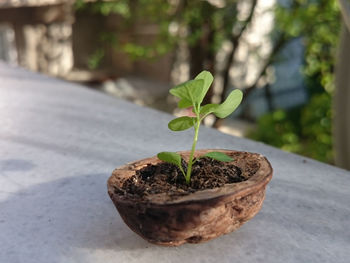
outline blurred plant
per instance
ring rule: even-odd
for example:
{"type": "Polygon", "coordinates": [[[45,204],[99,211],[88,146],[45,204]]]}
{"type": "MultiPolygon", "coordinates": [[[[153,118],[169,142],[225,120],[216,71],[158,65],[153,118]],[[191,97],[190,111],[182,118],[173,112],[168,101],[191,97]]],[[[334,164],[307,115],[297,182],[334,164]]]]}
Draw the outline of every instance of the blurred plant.
{"type": "Polygon", "coordinates": [[[94,69],[98,68],[100,62],[105,55],[105,51],[101,48],[99,48],[89,57],[88,61],[88,65],[90,69],[94,69]]]}
{"type": "MultiPolygon", "coordinates": [[[[77,11],[83,10],[104,15],[118,15],[121,19],[119,32],[111,32],[106,34],[114,35],[102,40],[111,43],[110,39],[114,38],[113,45],[118,51],[126,53],[133,59],[152,59],[178,49],[180,43],[185,43],[189,50],[189,64],[190,78],[194,78],[198,73],[205,69],[217,76],[215,61],[217,53],[225,41],[231,42],[232,49],[223,68],[223,89],[221,98],[222,102],[228,93],[229,84],[229,71],[234,61],[235,54],[240,45],[242,36],[250,24],[255,12],[258,0],[250,0],[247,6],[247,1],[241,0],[228,0],[224,1],[204,0],[116,0],[106,1],[100,0],[87,4],[80,0],[75,3],[77,11]],[[153,42],[148,44],[140,42],[134,34],[127,38],[122,39],[123,32],[132,32],[135,28],[142,29],[142,25],[156,25],[158,32],[153,42]],[[248,10],[239,16],[239,3],[245,6],[248,10]]],[[[103,58],[99,54],[93,54],[90,65],[96,67],[96,62],[103,58]]],[[[206,103],[211,102],[212,91],[210,91],[205,99],[206,103]]]]}
{"type": "MultiPolygon", "coordinates": [[[[81,0],[75,1],[75,7],[78,12],[86,11],[93,14],[99,14],[105,16],[114,15],[118,15],[120,25],[117,32],[101,31],[101,35],[99,37],[101,44],[97,51],[93,54],[91,59],[98,63],[103,59],[104,55],[100,56],[101,52],[102,46],[109,45],[113,46],[116,50],[121,51],[129,55],[133,59],[151,59],[169,52],[173,48],[175,37],[170,34],[168,29],[174,12],[173,7],[168,1],[156,0],[146,1],[148,0],[141,0],[137,1],[133,0],[114,0],[108,1],[100,0],[90,3],[81,0]],[[128,40],[118,38],[118,36],[129,32],[138,24],[142,24],[153,23],[158,26],[159,31],[156,38],[152,43],[147,45],[143,44],[138,44],[132,35],[128,40]],[[98,57],[98,61],[94,59],[98,57]]],[[[96,66],[94,62],[92,66],[96,66]]]]}
{"type": "MultiPolygon", "coordinates": [[[[113,14],[118,15],[121,19],[118,35],[113,32],[106,32],[100,35],[103,43],[107,42],[113,45],[118,51],[122,51],[134,59],[151,59],[177,49],[181,42],[185,42],[189,49],[190,78],[194,78],[203,68],[216,74],[215,58],[218,51],[226,40],[230,42],[232,47],[222,71],[223,81],[220,102],[224,101],[230,87],[229,74],[230,70],[235,63],[235,56],[241,43],[242,37],[252,21],[259,0],[250,0],[248,9],[243,19],[239,14],[239,4],[245,0],[229,0],[225,1],[203,0],[118,0],[104,1],[100,0],[87,4],[82,0],[77,0],[76,5],[78,11],[83,9],[106,16],[113,14]],[[134,35],[124,39],[118,37],[140,25],[157,24],[158,32],[153,42],[148,44],[140,43],[134,35]]],[[[305,64],[303,71],[311,98],[309,104],[304,107],[290,111],[277,111],[261,118],[257,129],[254,133],[253,137],[287,150],[307,155],[325,161],[332,162],[331,121],[331,98],[334,88],[334,56],[340,29],[340,19],[339,10],[336,0],[288,0],[279,2],[275,10],[276,30],[272,36],[273,44],[271,55],[262,62],[261,70],[253,84],[244,89],[245,98],[253,91],[281,50],[290,39],[302,37],[305,47],[305,64]],[[268,125],[274,131],[274,135],[268,135],[268,125]],[[319,109],[320,113],[316,114],[314,109],[319,109]]],[[[97,51],[89,60],[90,67],[96,67],[103,56],[103,52],[97,51]]],[[[210,91],[203,102],[208,103],[212,95],[210,91]]]]}
{"type": "Polygon", "coordinates": [[[286,150],[304,155],[324,162],[333,163],[332,130],[332,96],[334,89],[334,76],[335,56],[340,30],[340,12],[336,0],[316,0],[312,1],[300,0],[296,0],[289,6],[285,6],[279,5],[276,9],[276,24],[279,32],[289,38],[298,37],[302,37],[305,47],[305,64],[302,71],[306,78],[306,83],[310,96],[310,100],[307,105],[288,111],[279,110],[265,115],[260,118],[258,122],[257,129],[250,134],[249,137],[281,148],[286,150]]]}
{"type": "Polygon", "coordinates": [[[287,151],[296,153],[329,163],[333,163],[333,156],[331,126],[332,123],[331,98],[330,94],[325,93],[315,94],[307,105],[287,111],[283,110],[277,110],[271,113],[265,115],[258,119],[257,129],[250,133],[249,137],[255,140],[261,141],[287,151]]]}
{"type": "MultiPolygon", "coordinates": [[[[302,37],[304,42],[305,49],[305,62],[304,73],[307,77],[312,78],[312,81],[317,83],[327,92],[331,94],[334,90],[334,63],[336,50],[340,31],[340,11],[336,0],[296,0],[289,6],[278,5],[276,9],[276,26],[279,31],[291,38],[296,37],[302,37]]],[[[316,90],[310,90],[313,92],[316,90]]]]}

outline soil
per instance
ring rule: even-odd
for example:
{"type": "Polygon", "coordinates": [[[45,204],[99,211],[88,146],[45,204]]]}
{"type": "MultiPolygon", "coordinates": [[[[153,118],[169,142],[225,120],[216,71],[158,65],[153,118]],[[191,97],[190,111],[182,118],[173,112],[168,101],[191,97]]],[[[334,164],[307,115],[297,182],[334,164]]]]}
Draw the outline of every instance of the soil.
{"type": "MultiPolygon", "coordinates": [[[[147,199],[147,196],[158,194],[165,193],[173,198],[189,194],[199,190],[210,189],[220,187],[226,184],[238,183],[246,180],[259,169],[258,165],[251,164],[244,172],[232,162],[228,163],[217,161],[213,159],[205,157],[206,158],[201,158],[194,163],[192,169],[191,181],[189,185],[186,184],[185,179],[179,168],[175,165],[163,162],[156,165],[149,164],[145,167],[137,171],[136,174],[125,181],[121,188],[116,188],[115,190],[117,194],[128,195],[138,199],[147,199]]],[[[184,160],[182,164],[185,173],[187,169],[187,163],[184,160]]]]}

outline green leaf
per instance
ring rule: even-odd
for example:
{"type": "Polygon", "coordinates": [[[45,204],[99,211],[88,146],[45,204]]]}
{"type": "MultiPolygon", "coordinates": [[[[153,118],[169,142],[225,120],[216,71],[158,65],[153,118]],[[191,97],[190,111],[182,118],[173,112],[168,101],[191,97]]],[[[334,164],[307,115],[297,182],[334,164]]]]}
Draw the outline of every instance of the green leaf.
{"type": "Polygon", "coordinates": [[[224,162],[228,162],[233,161],[233,159],[227,155],[221,152],[210,152],[200,157],[207,157],[220,161],[224,162]]]}
{"type": "Polygon", "coordinates": [[[198,93],[199,98],[197,99],[201,102],[199,102],[200,104],[203,100],[210,87],[212,83],[214,78],[213,78],[212,74],[208,71],[202,71],[202,72],[198,74],[195,78],[196,79],[203,79],[204,82],[201,91],[199,95],[198,93]]]}
{"type": "Polygon", "coordinates": [[[193,106],[192,102],[189,101],[185,99],[181,99],[178,103],[178,107],[182,109],[184,108],[188,108],[192,106],[193,106]]]}
{"type": "Polygon", "coordinates": [[[243,96],[243,94],[241,90],[235,89],[237,90],[232,91],[226,99],[222,104],[208,104],[202,107],[201,106],[200,114],[205,115],[212,113],[214,113],[217,117],[222,118],[224,118],[231,114],[240,104],[242,100],[243,96]]]}
{"type": "Polygon", "coordinates": [[[202,115],[206,115],[212,113],[218,108],[219,104],[206,104],[206,105],[200,108],[200,114],[202,115]]]}
{"type": "Polygon", "coordinates": [[[179,167],[179,168],[185,177],[185,173],[182,166],[181,162],[182,158],[181,157],[178,153],[172,152],[161,152],[157,154],[157,157],[162,161],[170,163],[175,165],[179,167]]]}
{"type": "Polygon", "coordinates": [[[173,95],[183,100],[185,100],[185,103],[191,102],[193,106],[197,103],[201,103],[201,100],[200,100],[203,87],[204,83],[204,79],[194,79],[196,80],[191,80],[181,84],[171,89],[170,90],[169,92],[173,95]]]}
{"type": "Polygon", "coordinates": [[[219,105],[219,106],[214,112],[215,115],[220,118],[224,118],[231,114],[240,104],[242,100],[243,96],[243,92],[241,90],[237,89],[232,91],[223,103],[219,105]]]}
{"type": "Polygon", "coordinates": [[[170,88],[170,93],[175,96],[181,99],[178,104],[178,108],[187,108],[191,106],[197,106],[194,104],[200,104],[203,100],[211,85],[213,81],[213,75],[208,71],[203,71],[199,74],[198,74],[194,80],[191,80],[181,84],[171,89],[170,88]]]}
{"type": "Polygon", "coordinates": [[[174,152],[161,152],[157,154],[157,156],[160,160],[177,165],[177,166],[181,166],[181,157],[178,153],[174,152]]]}
{"type": "Polygon", "coordinates": [[[186,116],[182,116],[184,117],[181,117],[174,119],[168,123],[168,126],[170,130],[175,131],[182,131],[191,128],[195,123],[196,118],[186,116]]]}

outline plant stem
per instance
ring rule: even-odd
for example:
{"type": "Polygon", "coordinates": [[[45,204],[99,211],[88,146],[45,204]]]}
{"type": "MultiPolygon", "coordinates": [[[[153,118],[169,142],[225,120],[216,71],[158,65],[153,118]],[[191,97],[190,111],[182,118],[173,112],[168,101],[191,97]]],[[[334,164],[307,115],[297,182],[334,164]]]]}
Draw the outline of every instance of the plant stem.
{"type": "Polygon", "coordinates": [[[199,113],[199,106],[198,109],[195,109],[195,112],[197,116],[197,120],[195,126],[194,125],[195,132],[192,147],[190,157],[188,163],[187,172],[185,177],[186,183],[186,184],[190,184],[191,173],[192,169],[193,159],[196,146],[197,141],[198,139],[198,135],[201,121],[199,113]]]}

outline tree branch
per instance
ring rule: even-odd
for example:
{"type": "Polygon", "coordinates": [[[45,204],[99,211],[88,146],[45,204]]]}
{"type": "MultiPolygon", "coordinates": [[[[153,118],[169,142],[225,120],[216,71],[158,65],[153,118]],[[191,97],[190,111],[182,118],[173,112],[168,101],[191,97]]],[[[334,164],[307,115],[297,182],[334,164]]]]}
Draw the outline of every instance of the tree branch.
{"type": "Polygon", "coordinates": [[[259,81],[260,81],[261,77],[265,75],[266,73],[267,68],[273,63],[276,55],[284,46],[290,39],[286,35],[282,33],[279,37],[274,46],[271,52],[269,57],[266,61],[256,79],[254,83],[243,91],[244,92],[244,96],[246,97],[256,88],[259,81]]]}
{"type": "MultiPolygon", "coordinates": [[[[220,102],[224,101],[229,85],[229,72],[231,67],[234,62],[234,59],[237,51],[240,44],[240,40],[243,34],[248,27],[248,26],[251,22],[254,15],[258,0],[252,0],[252,3],[249,15],[248,16],[240,30],[237,34],[231,36],[230,41],[232,45],[232,49],[228,56],[228,59],[225,66],[223,74],[223,87],[222,92],[220,96],[220,102]]],[[[213,126],[217,128],[218,127],[220,126],[218,117],[217,119],[216,117],[213,126]]]]}
{"type": "Polygon", "coordinates": [[[252,20],[252,19],[254,15],[258,0],[253,0],[249,15],[244,23],[244,24],[240,30],[236,35],[232,35],[230,41],[232,44],[232,49],[228,56],[228,60],[225,67],[223,74],[223,89],[221,95],[220,102],[224,101],[229,84],[229,72],[231,67],[234,62],[235,55],[237,51],[240,44],[240,40],[243,34],[252,20]]]}

